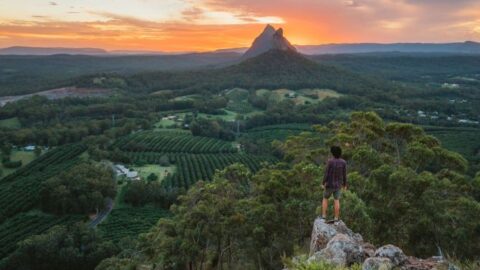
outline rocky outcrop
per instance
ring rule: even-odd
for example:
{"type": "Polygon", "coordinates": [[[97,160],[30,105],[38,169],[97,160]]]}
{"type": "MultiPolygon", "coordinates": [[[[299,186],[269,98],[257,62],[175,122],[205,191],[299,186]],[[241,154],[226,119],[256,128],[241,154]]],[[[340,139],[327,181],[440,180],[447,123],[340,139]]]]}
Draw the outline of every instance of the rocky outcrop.
{"type": "Polygon", "coordinates": [[[245,53],[242,57],[242,59],[246,59],[254,57],[264,53],[270,50],[292,51],[296,52],[296,48],[290,44],[290,43],[283,35],[283,31],[282,27],[277,30],[270,25],[267,25],[263,31],[254,41],[249,49],[245,53]]]}
{"type": "Polygon", "coordinates": [[[356,263],[362,265],[362,270],[388,270],[392,269],[409,270],[439,270],[439,267],[445,264],[440,258],[419,259],[414,257],[407,257],[401,249],[393,245],[388,245],[382,246],[376,249],[372,244],[364,241],[361,235],[352,231],[341,221],[334,224],[328,224],[319,218],[314,221],[311,239],[310,248],[309,262],[318,261],[325,261],[331,264],[342,266],[349,266],[356,263]]]}

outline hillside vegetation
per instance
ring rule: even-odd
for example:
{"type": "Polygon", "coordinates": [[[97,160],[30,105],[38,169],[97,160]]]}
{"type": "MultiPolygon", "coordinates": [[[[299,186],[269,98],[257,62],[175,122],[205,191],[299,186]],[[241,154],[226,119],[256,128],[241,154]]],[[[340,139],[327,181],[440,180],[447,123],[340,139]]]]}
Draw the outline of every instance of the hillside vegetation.
{"type": "Polygon", "coordinates": [[[386,123],[373,112],[356,112],[345,122],[333,122],[326,126],[315,126],[313,131],[290,137],[287,142],[277,145],[283,156],[283,162],[253,173],[244,166],[237,164],[217,173],[211,182],[199,182],[190,188],[185,195],[179,197],[179,203],[172,208],[173,216],[159,221],[152,230],[141,238],[139,248],[143,252],[141,257],[117,257],[103,261],[97,269],[127,269],[134,266],[154,263],[168,269],[184,269],[184,265],[191,265],[192,269],[211,268],[244,269],[281,269],[283,256],[292,256],[310,235],[312,222],[322,196],[321,183],[323,172],[323,162],[328,157],[328,145],[342,145],[345,157],[349,165],[349,190],[342,193],[342,219],[355,231],[361,232],[366,240],[378,245],[393,243],[399,246],[408,254],[419,256],[432,256],[440,248],[447,254],[454,254],[462,258],[474,259],[480,251],[477,244],[480,240],[478,215],[480,215],[480,177],[470,178],[464,174],[467,168],[467,161],[458,154],[444,149],[436,138],[428,135],[416,125],[397,123],[386,123]]]}

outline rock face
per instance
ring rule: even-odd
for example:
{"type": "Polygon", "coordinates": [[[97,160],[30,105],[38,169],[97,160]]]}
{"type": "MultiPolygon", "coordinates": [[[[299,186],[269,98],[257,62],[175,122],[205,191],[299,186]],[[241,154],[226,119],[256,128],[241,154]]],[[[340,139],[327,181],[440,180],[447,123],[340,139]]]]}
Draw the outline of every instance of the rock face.
{"type": "Polygon", "coordinates": [[[388,258],[392,262],[394,266],[398,266],[402,265],[407,261],[407,257],[400,248],[397,247],[393,245],[386,245],[381,247],[376,250],[374,255],[375,257],[388,258]]]}
{"type": "Polygon", "coordinates": [[[385,245],[377,249],[371,244],[364,241],[361,235],[352,231],[341,221],[335,224],[328,224],[318,217],[314,223],[311,237],[309,262],[316,261],[325,261],[331,264],[342,266],[349,266],[356,263],[362,265],[362,270],[389,270],[393,269],[408,270],[438,270],[440,266],[444,264],[441,260],[432,258],[424,260],[412,257],[407,257],[401,249],[393,245],[385,245]]]}
{"type": "Polygon", "coordinates": [[[393,268],[393,265],[390,260],[391,259],[385,258],[372,257],[365,260],[365,261],[362,266],[362,270],[389,270],[393,268]]]}
{"type": "Polygon", "coordinates": [[[291,50],[296,52],[296,48],[290,44],[290,43],[283,35],[283,31],[282,27],[277,30],[270,25],[267,25],[263,32],[256,38],[249,49],[245,53],[242,57],[242,59],[246,59],[254,57],[264,53],[270,50],[276,49],[277,50],[287,51],[291,50]]]}

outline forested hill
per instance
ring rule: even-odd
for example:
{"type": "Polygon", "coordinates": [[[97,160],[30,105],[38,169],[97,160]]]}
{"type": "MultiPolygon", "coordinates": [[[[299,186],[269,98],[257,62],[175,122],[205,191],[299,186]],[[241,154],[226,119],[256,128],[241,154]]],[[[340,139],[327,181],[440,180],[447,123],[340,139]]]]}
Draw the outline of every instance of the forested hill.
{"type": "Polygon", "coordinates": [[[147,72],[167,70],[172,71],[191,69],[206,68],[219,65],[226,65],[238,59],[240,55],[236,53],[198,53],[179,55],[147,55],[113,56],[73,55],[64,55],[66,54],[44,56],[32,55],[0,55],[0,96],[16,95],[33,93],[58,87],[71,85],[75,79],[80,76],[92,75],[100,73],[112,73],[124,75],[142,72],[147,72]]]}
{"type": "MultiPolygon", "coordinates": [[[[233,87],[240,87],[249,89],[256,88],[283,88],[298,89],[312,87],[328,88],[344,93],[354,93],[359,94],[367,91],[388,90],[394,87],[390,82],[381,80],[364,77],[343,69],[313,62],[302,55],[292,51],[271,50],[263,54],[234,65],[219,69],[177,72],[158,72],[142,73],[122,78],[126,80],[127,88],[132,91],[139,91],[148,92],[168,89],[173,90],[183,90],[192,92],[200,90],[219,91],[233,87]]],[[[81,82],[87,86],[92,82],[92,77],[84,77],[81,82]]]]}

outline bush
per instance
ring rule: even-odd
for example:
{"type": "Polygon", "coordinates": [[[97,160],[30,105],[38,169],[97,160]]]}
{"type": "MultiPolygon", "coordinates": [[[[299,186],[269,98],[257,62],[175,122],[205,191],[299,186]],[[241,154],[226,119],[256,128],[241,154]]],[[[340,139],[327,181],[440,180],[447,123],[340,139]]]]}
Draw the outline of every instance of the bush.
{"type": "Polygon", "coordinates": [[[5,162],[3,162],[3,166],[6,168],[10,168],[10,169],[14,168],[18,168],[22,166],[22,161],[13,161],[9,160],[5,162]]]}
{"type": "Polygon", "coordinates": [[[349,267],[345,267],[337,266],[330,264],[326,262],[314,262],[316,261],[308,262],[307,259],[308,259],[306,256],[302,255],[303,256],[296,257],[292,260],[293,259],[288,259],[284,260],[284,263],[288,269],[293,270],[360,270],[362,269],[361,265],[356,264],[349,267]]]}
{"type": "Polygon", "coordinates": [[[42,185],[41,192],[42,208],[46,211],[58,214],[74,213],[85,214],[92,213],[100,210],[105,207],[105,200],[108,198],[114,198],[116,193],[116,185],[113,179],[113,172],[108,168],[93,164],[87,163],[81,163],[62,173],[45,181],[42,185]]]}

